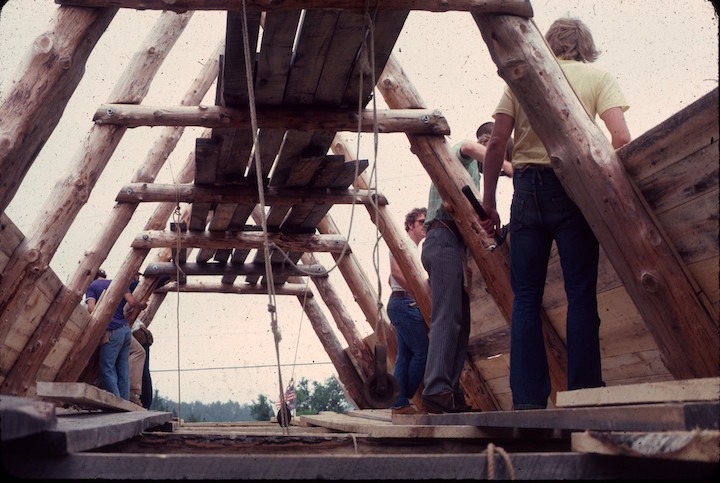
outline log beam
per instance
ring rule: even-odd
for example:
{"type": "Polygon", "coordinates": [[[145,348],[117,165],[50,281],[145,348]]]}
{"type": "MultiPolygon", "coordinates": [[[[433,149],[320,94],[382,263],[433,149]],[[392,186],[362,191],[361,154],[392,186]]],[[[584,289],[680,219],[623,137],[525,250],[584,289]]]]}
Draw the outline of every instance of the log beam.
{"type": "MultiPolygon", "coordinates": [[[[256,232],[229,233],[225,232],[197,232],[175,233],[163,230],[148,230],[138,234],[130,245],[134,248],[142,249],[163,248],[197,248],[228,249],[238,248],[261,249],[266,241],[265,234],[256,232]]],[[[344,250],[350,250],[345,238],[339,235],[303,234],[267,233],[267,242],[276,246],[285,251],[340,253],[344,250]]]]}
{"type": "MultiPolygon", "coordinates": [[[[133,183],[123,186],[116,197],[116,201],[120,203],[163,202],[173,202],[192,203],[196,202],[215,203],[259,204],[259,196],[257,187],[244,185],[206,187],[188,183],[182,184],[133,183]]],[[[275,203],[290,204],[344,204],[361,203],[369,206],[373,201],[379,205],[383,206],[388,204],[387,198],[382,195],[377,195],[367,190],[351,190],[347,189],[319,190],[315,188],[288,188],[266,187],[264,193],[264,200],[266,204],[271,205],[275,203]]]]}
{"type": "MultiPolygon", "coordinates": [[[[209,283],[205,282],[178,284],[175,282],[171,282],[155,290],[155,293],[163,294],[175,292],[192,293],[215,293],[245,295],[268,295],[268,290],[267,286],[261,285],[235,285],[219,283],[209,283]]],[[[305,284],[295,284],[287,283],[283,285],[274,287],[273,292],[274,295],[291,295],[301,297],[314,297],[313,291],[307,289],[305,284]]]]}
{"type": "MultiPolygon", "coordinates": [[[[356,371],[365,384],[375,372],[375,357],[368,344],[356,327],[355,323],[341,299],[327,276],[322,278],[313,278],[312,280],[318,292],[332,316],[338,329],[347,343],[346,351],[355,367],[356,371]]],[[[318,265],[317,261],[313,255],[305,252],[301,257],[304,264],[311,266],[318,265]]]]}
{"type": "MultiPolygon", "coordinates": [[[[517,15],[525,17],[533,17],[532,3],[527,0],[384,0],[371,5],[373,10],[415,10],[437,12],[460,11],[476,11],[486,13],[517,15]]],[[[165,0],[54,0],[57,4],[70,6],[89,7],[107,7],[111,6],[141,10],[169,10],[181,13],[191,10],[240,10],[244,5],[237,0],[165,0]]],[[[365,0],[334,0],[330,2],[323,0],[247,0],[244,7],[249,11],[275,11],[305,9],[325,9],[365,11],[365,0]]]]}
{"type": "MultiPolygon", "coordinates": [[[[257,275],[265,276],[267,267],[261,263],[226,264],[216,263],[185,263],[178,266],[171,262],[163,263],[149,263],[145,269],[143,276],[148,277],[176,276],[178,269],[181,274],[194,276],[257,275]]],[[[274,275],[283,276],[298,276],[327,277],[327,270],[321,264],[305,265],[293,265],[285,263],[273,265],[272,270],[274,275]]],[[[229,284],[222,284],[229,287],[229,284]]]]}
{"type": "Polygon", "coordinates": [[[3,95],[0,105],[0,165],[3,175],[0,179],[0,212],[5,210],[13,198],[33,162],[58,123],[85,70],[85,64],[96,43],[115,16],[117,9],[89,10],[62,8],[57,11],[46,31],[35,39],[9,89],[3,95]]]}
{"type": "MultiPolygon", "coordinates": [[[[83,142],[79,143],[66,177],[57,183],[38,212],[29,236],[18,246],[7,263],[0,281],[0,320],[15,320],[23,309],[22,305],[37,283],[50,267],[50,263],[60,245],[91,193],[126,129],[121,127],[92,126],[83,142]]],[[[154,28],[149,33],[109,95],[109,102],[141,102],[155,74],[189,21],[193,14],[179,15],[169,12],[160,14],[154,28]]],[[[107,322],[122,296],[121,286],[111,298],[111,288],[103,299],[108,305],[105,310],[101,300],[92,316],[90,325],[82,334],[93,334],[86,341],[94,350],[102,337],[107,322]]],[[[134,273],[127,273],[127,278],[118,280],[119,274],[114,279],[127,287],[134,273]]],[[[4,340],[9,326],[0,323],[0,340],[4,340]]],[[[86,365],[91,353],[81,363],[86,365]]],[[[77,28],[71,24],[67,28],[77,28]]]]}
{"type": "Polygon", "coordinates": [[[297,296],[298,300],[321,343],[337,372],[339,380],[346,389],[348,398],[357,407],[362,409],[371,407],[363,392],[364,381],[357,372],[347,352],[343,349],[342,345],[335,334],[317,300],[313,297],[297,296]]]}
{"type": "MultiPolygon", "coordinates": [[[[363,132],[373,132],[388,133],[407,132],[419,134],[433,134],[450,135],[450,128],[446,120],[439,111],[426,109],[363,110],[358,116],[357,110],[298,107],[260,107],[257,112],[258,127],[266,129],[289,129],[301,131],[310,131],[323,130],[356,132],[358,128],[363,132]]],[[[122,104],[103,104],[97,110],[93,118],[94,123],[101,125],[117,125],[131,128],[143,126],[193,126],[213,128],[238,128],[249,129],[253,126],[250,110],[219,106],[180,106],[164,107],[122,104]]]]}

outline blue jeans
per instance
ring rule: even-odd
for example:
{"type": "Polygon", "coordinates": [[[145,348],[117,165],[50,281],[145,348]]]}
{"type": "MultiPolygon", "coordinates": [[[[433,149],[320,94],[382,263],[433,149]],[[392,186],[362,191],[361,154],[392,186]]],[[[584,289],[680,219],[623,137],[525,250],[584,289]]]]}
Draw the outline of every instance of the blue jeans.
{"type": "Polygon", "coordinates": [[[428,351],[428,337],[426,325],[420,311],[412,297],[390,297],[387,306],[387,312],[396,333],[398,351],[394,369],[394,375],[399,387],[399,394],[393,406],[398,407],[407,406],[414,395],[423,379],[428,351]]]}
{"type": "Polygon", "coordinates": [[[100,346],[99,359],[99,374],[102,386],[107,391],[112,393],[116,396],[129,400],[130,396],[129,369],[129,356],[131,340],[131,330],[128,324],[125,324],[119,328],[107,331],[108,342],[100,346]]]}
{"type": "Polygon", "coordinates": [[[513,405],[515,409],[545,408],[551,391],[549,372],[540,316],[549,257],[554,239],[559,254],[568,306],[566,325],[566,334],[568,361],[568,390],[603,386],[599,338],[600,319],[598,315],[596,298],[599,252],[598,241],[579,209],[569,197],[551,168],[528,167],[516,170],[513,177],[514,193],[511,206],[510,239],[511,284],[514,296],[512,311],[510,377],[513,405]]]}

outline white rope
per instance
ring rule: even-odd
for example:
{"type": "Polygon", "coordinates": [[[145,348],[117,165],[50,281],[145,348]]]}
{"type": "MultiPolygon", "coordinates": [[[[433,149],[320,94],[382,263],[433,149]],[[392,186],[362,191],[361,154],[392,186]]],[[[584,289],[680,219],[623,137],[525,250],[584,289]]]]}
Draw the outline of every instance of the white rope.
{"type": "MultiPolygon", "coordinates": [[[[378,195],[378,161],[378,155],[379,135],[377,117],[377,110],[375,88],[373,84],[372,106],[373,116],[373,167],[371,171],[368,188],[371,193],[370,199],[375,215],[375,243],[373,249],[373,266],[375,271],[377,286],[377,309],[375,329],[377,339],[381,344],[386,342],[385,326],[382,322],[382,283],[379,264],[379,242],[382,238],[378,224],[380,219],[379,214],[378,195]]],[[[371,73],[371,79],[375,80],[374,31],[374,21],[369,12],[369,2],[366,0],[364,13],[366,22],[362,51],[371,73]],[[368,37],[370,44],[369,48],[367,42],[368,37]]],[[[360,69],[360,86],[358,98],[358,119],[361,119],[362,100],[363,69],[360,69]]],[[[356,160],[359,156],[361,127],[358,121],[358,136],[356,160]]],[[[356,169],[356,179],[358,174],[356,169]]]]}
{"type": "Polygon", "coordinates": [[[509,473],[509,479],[514,480],[516,479],[515,471],[508,453],[502,447],[496,447],[493,443],[489,443],[487,447],[487,456],[488,478],[490,480],[495,480],[495,450],[499,453],[509,473]]]}
{"type": "Polygon", "coordinates": [[[178,413],[178,424],[183,425],[181,406],[182,402],[181,393],[180,345],[180,274],[184,273],[181,268],[178,261],[180,254],[181,247],[180,210],[180,205],[178,189],[178,184],[172,169],[171,163],[169,166],[175,193],[175,207],[172,217],[176,235],[176,254],[174,262],[176,273],[175,277],[176,283],[176,334],[177,340],[176,344],[177,362],[176,366],[177,374],[178,413]]]}
{"type": "MultiPolygon", "coordinates": [[[[243,36],[243,42],[246,70],[246,76],[248,91],[248,103],[250,108],[253,137],[253,148],[256,162],[255,167],[261,212],[261,221],[264,240],[263,247],[266,276],[266,283],[268,290],[268,310],[271,321],[271,329],[273,334],[275,349],[278,374],[279,392],[281,404],[281,408],[286,406],[280,359],[279,344],[281,337],[277,320],[277,313],[276,298],[271,261],[270,245],[268,239],[267,218],[265,210],[265,203],[264,188],[262,176],[262,161],[258,145],[259,141],[256,106],[255,102],[248,32],[246,2],[243,0],[242,4],[243,36]]],[[[285,434],[289,431],[287,427],[281,425],[285,434]]]]}

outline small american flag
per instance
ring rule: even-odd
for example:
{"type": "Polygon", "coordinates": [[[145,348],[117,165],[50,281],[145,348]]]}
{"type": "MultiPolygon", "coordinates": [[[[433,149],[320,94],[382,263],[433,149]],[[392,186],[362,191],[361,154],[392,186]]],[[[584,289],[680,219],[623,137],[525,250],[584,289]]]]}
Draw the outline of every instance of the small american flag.
{"type": "MultiPolygon", "coordinates": [[[[296,394],[294,386],[294,381],[295,380],[291,379],[285,391],[285,395],[284,396],[287,407],[291,410],[296,410],[296,394]]],[[[279,410],[282,404],[282,401],[278,401],[275,403],[276,409],[279,410]]]]}

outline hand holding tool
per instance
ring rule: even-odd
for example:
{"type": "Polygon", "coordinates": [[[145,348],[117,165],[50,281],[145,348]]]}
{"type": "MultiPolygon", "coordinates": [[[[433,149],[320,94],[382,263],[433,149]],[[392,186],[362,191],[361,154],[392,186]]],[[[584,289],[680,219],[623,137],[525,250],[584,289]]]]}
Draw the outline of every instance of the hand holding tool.
{"type": "MultiPolygon", "coordinates": [[[[465,185],[461,190],[471,204],[481,220],[485,221],[489,217],[477,199],[469,186],[465,185]]],[[[501,228],[499,233],[494,236],[495,243],[494,243],[487,247],[489,251],[494,251],[499,246],[505,242],[508,231],[507,224],[501,228]]]]}

